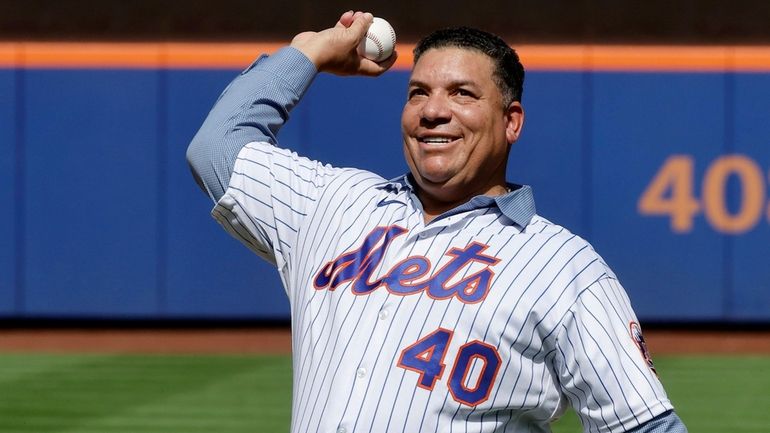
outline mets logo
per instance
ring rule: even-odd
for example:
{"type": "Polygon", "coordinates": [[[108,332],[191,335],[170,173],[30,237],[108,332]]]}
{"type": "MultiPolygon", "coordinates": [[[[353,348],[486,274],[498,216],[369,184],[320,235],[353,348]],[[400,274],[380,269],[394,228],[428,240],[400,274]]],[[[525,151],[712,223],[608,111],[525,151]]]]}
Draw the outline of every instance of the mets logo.
{"type": "Polygon", "coordinates": [[[630,330],[631,336],[643,357],[646,363],[653,373],[658,374],[655,368],[644,338],[642,332],[641,328],[639,324],[635,322],[630,322],[630,330]]]}
{"type": "Polygon", "coordinates": [[[462,248],[451,248],[443,254],[451,259],[433,274],[430,260],[426,257],[417,255],[408,257],[395,264],[380,278],[373,279],[373,273],[382,262],[387,249],[395,238],[406,233],[407,229],[394,225],[385,227],[377,227],[368,234],[358,248],[342,254],[335,259],[326,263],[318,272],[313,281],[315,289],[320,290],[326,289],[333,291],[343,283],[351,282],[351,293],[358,295],[365,295],[381,287],[385,287],[390,293],[403,296],[425,292],[429,297],[439,300],[455,298],[465,303],[477,303],[484,299],[490,288],[494,273],[491,267],[499,262],[498,258],[483,254],[488,246],[475,241],[462,248]],[[476,263],[484,265],[480,270],[470,273],[471,265],[476,263]]]}

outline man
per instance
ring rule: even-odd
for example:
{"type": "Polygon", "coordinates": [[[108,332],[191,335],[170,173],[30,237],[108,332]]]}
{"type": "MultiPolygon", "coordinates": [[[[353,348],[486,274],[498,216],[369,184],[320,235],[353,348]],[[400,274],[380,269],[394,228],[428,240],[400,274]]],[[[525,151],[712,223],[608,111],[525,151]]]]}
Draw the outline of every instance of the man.
{"type": "Polygon", "coordinates": [[[275,135],[318,72],[377,75],[388,69],[396,58],[377,64],[358,56],[355,49],[372,20],[371,14],[346,12],[333,29],[298,34],[289,47],[259,59],[230,84],[216,104],[188,150],[188,158],[198,181],[217,203],[212,214],[236,238],[277,266],[291,302],[294,376],[292,431],[383,432],[453,431],[494,432],[550,431],[549,424],[570,405],[576,409],[586,431],[685,432],[656,376],[628,298],[611,270],[586,242],[536,214],[530,187],[505,182],[507,153],[520,134],[524,119],[521,98],[524,71],[515,53],[499,37],[466,28],[438,31],[418,44],[402,117],[403,148],[410,174],[388,181],[368,171],[336,168],[306,159],[276,146],[275,135]]]}

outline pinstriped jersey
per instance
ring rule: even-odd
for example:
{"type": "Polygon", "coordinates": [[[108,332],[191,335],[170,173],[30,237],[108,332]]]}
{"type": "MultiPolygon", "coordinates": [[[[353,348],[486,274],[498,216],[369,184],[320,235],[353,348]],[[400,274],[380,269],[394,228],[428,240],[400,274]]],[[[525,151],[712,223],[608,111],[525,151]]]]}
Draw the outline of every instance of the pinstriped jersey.
{"type": "MultiPolygon", "coordinates": [[[[275,264],[291,302],[294,376],[291,432],[543,432],[569,405],[575,408],[587,432],[615,432],[629,430],[669,410],[672,406],[655,374],[627,295],[611,270],[585,240],[533,213],[522,217],[502,208],[499,201],[480,199],[425,223],[420,203],[407,176],[389,181],[364,170],[331,167],[266,143],[251,142],[239,152],[227,190],[212,212],[225,229],[257,254],[275,264]]],[[[522,187],[507,195],[510,203],[531,202],[531,189],[522,187]]]]}

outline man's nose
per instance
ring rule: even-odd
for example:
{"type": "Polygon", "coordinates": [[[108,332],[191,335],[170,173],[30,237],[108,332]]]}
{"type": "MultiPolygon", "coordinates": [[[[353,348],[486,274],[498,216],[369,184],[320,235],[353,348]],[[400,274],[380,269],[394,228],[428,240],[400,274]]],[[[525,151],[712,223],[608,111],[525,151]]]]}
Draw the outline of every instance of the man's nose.
{"type": "Polygon", "coordinates": [[[421,117],[425,122],[433,123],[447,121],[451,118],[451,111],[446,96],[439,94],[434,94],[429,96],[422,108],[421,117]]]}

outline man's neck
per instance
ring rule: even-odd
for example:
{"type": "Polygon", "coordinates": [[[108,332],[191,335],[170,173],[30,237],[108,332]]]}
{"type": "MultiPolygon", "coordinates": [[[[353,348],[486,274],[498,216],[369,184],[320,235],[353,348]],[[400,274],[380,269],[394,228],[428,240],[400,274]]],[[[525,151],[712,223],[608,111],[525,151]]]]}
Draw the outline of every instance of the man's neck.
{"type": "Polygon", "coordinates": [[[467,202],[477,195],[496,196],[503,195],[511,191],[504,182],[503,184],[494,186],[488,190],[481,193],[473,193],[456,200],[448,201],[442,201],[428,194],[417,187],[417,195],[421,202],[423,209],[424,222],[427,224],[442,214],[467,202]]]}

